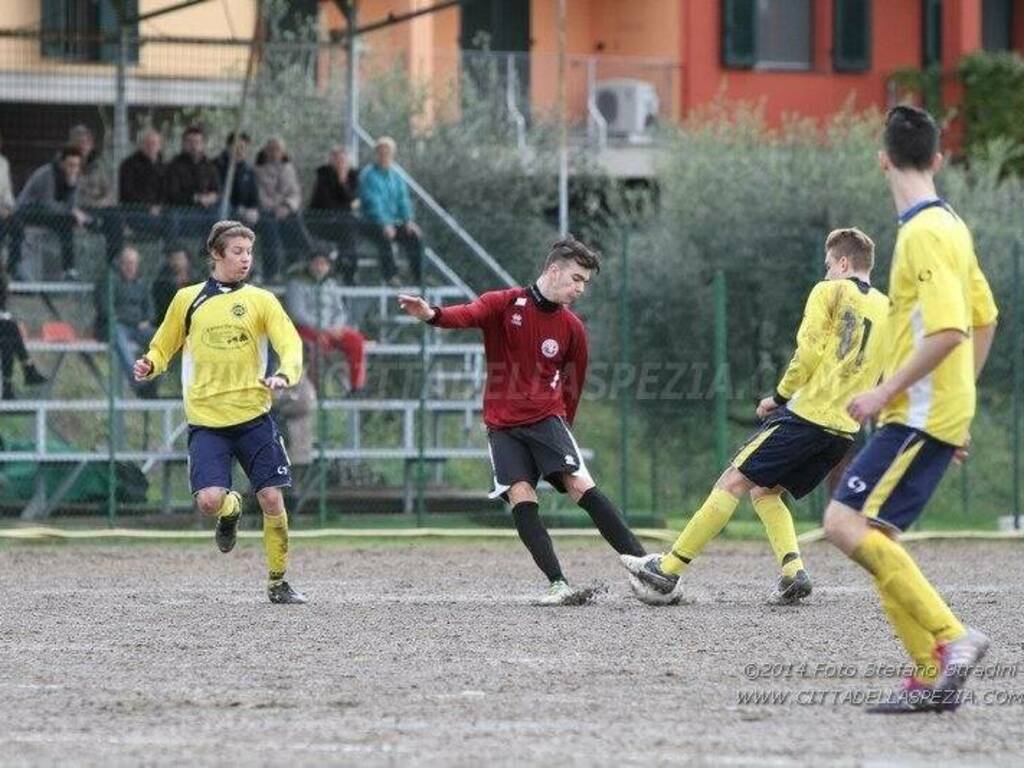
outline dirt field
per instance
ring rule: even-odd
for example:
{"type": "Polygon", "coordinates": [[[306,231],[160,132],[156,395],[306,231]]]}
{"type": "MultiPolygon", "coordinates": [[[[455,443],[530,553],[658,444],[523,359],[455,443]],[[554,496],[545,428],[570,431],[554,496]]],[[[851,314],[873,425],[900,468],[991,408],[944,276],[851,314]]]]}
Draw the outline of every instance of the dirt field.
{"type": "Polygon", "coordinates": [[[294,544],[291,579],[312,598],[309,606],[271,606],[261,593],[262,552],[253,541],[226,557],[218,553],[209,545],[6,545],[0,548],[3,579],[0,627],[0,762],[7,764],[245,764],[249,765],[396,764],[653,764],[778,765],[823,763],[879,765],[1019,764],[1024,757],[1024,570],[1019,543],[935,543],[911,547],[958,611],[993,638],[984,678],[971,681],[979,700],[954,714],[878,719],[850,702],[893,685],[892,676],[873,677],[870,665],[903,661],[864,576],[822,544],[805,550],[816,586],[809,604],[792,610],[764,604],[773,571],[766,544],[715,543],[688,575],[693,604],[667,609],[648,608],[631,598],[615,558],[596,542],[558,542],[571,578],[608,583],[609,591],[590,607],[547,609],[529,606],[542,584],[517,543],[438,543],[377,547],[294,544]],[[738,697],[769,690],[790,700],[756,704],[738,697]]]}

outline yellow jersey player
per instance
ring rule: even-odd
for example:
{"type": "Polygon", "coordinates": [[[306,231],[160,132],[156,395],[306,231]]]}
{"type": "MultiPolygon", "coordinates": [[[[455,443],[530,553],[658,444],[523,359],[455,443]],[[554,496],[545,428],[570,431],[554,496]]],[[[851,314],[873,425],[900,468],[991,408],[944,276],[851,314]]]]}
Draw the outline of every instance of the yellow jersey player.
{"type": "Polygon", "coordinates": [[[263,538],[269,572],[268,595],[272,603],[306,603],[306,599],[284,580],[288,554],[288,522],[281,488],[291,485],[290,466],[281,436],[270,414],[271,391],[296,384],[302,373],[302,347],[297,331],[274,294],[243,282],[251,270],[254,233],[237,221],[220,221],[213,226],[206,245],[212,269],[209,280],[178,290],[146,354],[134,363],[135,379],[142,381],[162,374],[177,351],[182,350],[182,378],[185,413],[189,425],[188,442],[190,486],[200,512],[217,516],[216,542],[221,552],[229,552],[234,547],[242,497],[230,489],[232,458],[237,459],[250,482],[263,513],[263,538]],[[281,361],[277,372],[267,377],[268,339],[281,361]]]}
{"type": "Polygon", "coordinates": [[[855,397],[849,404],[849,413],[862,422],[878,415],[880,427],[848,468],[825,515],[825,532],[830,541],[873,576],[885,613],[915,663],[915,671],[891,697],[871,711],[893,713],[955,709],[968,674],[987,649],[989,640],[979,631],[963,626],[896,539],[920,514],[954,455],[966,446],[976,399],[975,380],[985,364],[994,334],[997,310],[988,284],[979,266],[968,228],[946,202],[937,197],[933,177],[941,166],[938,126],[926,112],[912,107],[895,107],[887,117],[880,163],[888,181],[900,219],[890,278],[890,350],[882,383],[855,397]]]}
{"type": "Polygon", "coordinates": [[[851,228],[832,231],[825,242],[825,279],[812,288],[797,336],[797,349],[773,396],[760,401],[756,414],[765,422],[737,454],[699,510],[692,517],[668,554],[620,558],[631,575],[631,584],[639,599],[656,605],[677,602],[681,586],[680,575],[729,520],[743,496],[749,494],[782,570],[773,600],[781,604],[794,603],[811,594],[811,584],[799,552],[792,517],[781,497],[784,490],[798,499],[813,490],[845,456],[861,426],[845,410],[853,394],[878,382],[883,363],[889,303],[885,295],[869,285],[874,259],[874,244],[864,232],[851,228]]]}

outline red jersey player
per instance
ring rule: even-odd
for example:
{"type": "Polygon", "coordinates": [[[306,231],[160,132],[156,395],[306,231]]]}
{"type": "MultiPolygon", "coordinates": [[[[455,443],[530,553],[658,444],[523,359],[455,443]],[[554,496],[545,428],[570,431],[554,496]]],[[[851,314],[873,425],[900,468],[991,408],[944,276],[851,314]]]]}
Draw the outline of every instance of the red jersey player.
{"type": "Polygon", "coordinates": [[[600,268],[598,254],[572,238],[555,242],[546,259],[543,271],[532,286],[485,293],[472,303],[445,307],[431,306],[419,296],[399,295],[399,303],[408,314],[441,328],[479,328],[483,332],[487,371],[483,411],[494,473],[494,496],[508,501],[519,536],[552,585],[540,603],[547,605],[579,604],[590,599],[593,591],[570,588],[554,551],[550,536],[539,519],[536,485],[542,477],[588,512],[603,536],[619,554],[644,555],[643,547],[628,528],[613,503],[596,487],[570,429],[575,417],[585,378],[588,356],[586,332],[580,319],[568,309],[600,268]]]}

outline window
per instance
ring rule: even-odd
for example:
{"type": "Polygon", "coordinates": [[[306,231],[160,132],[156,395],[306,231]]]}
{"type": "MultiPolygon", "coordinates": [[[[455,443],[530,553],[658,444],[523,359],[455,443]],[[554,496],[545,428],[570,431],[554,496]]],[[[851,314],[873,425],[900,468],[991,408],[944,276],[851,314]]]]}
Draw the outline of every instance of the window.
{"type": "Polygon", "coordinates": [[[834,28],[833,35],[833,67],[837,72],[861,72],[869,69],[871,62],[871,0],[834,0],[833,9],[834,28]]]}
{"type": "MultiPolygon", "coordinates": [[[[116,6],[122,7],[127,17],[138,16],[138,0],[41,0],[41,10],[42,54],[47,57],[87,62],[116,62],[119,55],[119,27],[116,6]]],[[[138,22],[129,24],[129,35],[131,42],[128,54],[129,62],[138,62],[138,22]]]]}
{"type": "Polygon", "coordinates": [[[942,0],[922,0],[922,66],[927,67],[941,64],[942,56],[942,0]]]}
{"type": "Polygon", "coordinates": [[[811,0],[723,0],[723,62],[728,67],[745,68],[806,70],[812,67],[812,25],[811,0]]]}
{"type": "Polygon", "coordinates": [[[1003,51],[1011,49],[1012,10],[1013,4],[1012,0],[983,0],[982,9],[982,40],[983,48],[988,51],[1003,51]]]}

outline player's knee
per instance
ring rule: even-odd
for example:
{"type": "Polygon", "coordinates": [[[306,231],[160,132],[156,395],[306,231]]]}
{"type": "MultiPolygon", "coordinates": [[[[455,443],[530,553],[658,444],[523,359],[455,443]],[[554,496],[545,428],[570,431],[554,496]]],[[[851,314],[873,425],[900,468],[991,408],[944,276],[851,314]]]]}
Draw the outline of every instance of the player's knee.
{"type": "Polygon", "coordinates": [[[716,488],[723,490],[738,498],[742,496],[752,489],[753,485],[743,474],[733,467],[729,467],[721,476],[716,484],[716,488]]]}
{"type": "Polygon", "coordinates": [[[826,509],[823,522],[823,527],[826,539],[836,546],[843,548],[853,529],[858,527],[859,519],[857,515],[842,505],[832,501],[826,509]]]}
{"type": "Polygon", "coordinates": [[[271,488],[265,488],[257,492],[257,499],[262,512],[266,515],[271,516],[278,516],[285,512],[284,498],[280,489],[276,487],[271,488]]]}
{"type": "Polygon", "coordinates": [[[205,488],[196,493],[195,500],[196,505],[200,512],[205,515],[213,515],[217,514],[221,507],[226,493],[225,489],[215,488],[205,488]]]}
{"type": "Polygon", "coordinates": [[[563,482],[567,493],[574,503],[578,503],[587,492],[596,486],[591,478],[565,473],[563,476],[563,482]]]}
{"type": "Polygon", "coordinates": [[[513,507],[522,502],[537,502],[536,490],[529,482],[521,481],[512,484],[507,492],[509,502],[513,507]]]}

